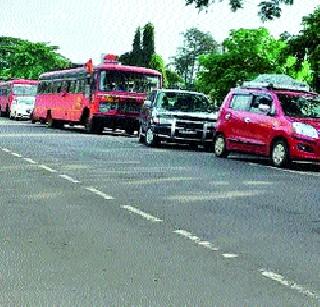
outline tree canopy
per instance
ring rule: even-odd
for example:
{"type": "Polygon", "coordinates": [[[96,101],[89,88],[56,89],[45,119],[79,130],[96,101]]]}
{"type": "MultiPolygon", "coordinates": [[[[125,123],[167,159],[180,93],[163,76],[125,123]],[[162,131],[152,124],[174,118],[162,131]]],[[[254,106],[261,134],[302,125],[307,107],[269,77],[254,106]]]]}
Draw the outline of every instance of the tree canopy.
{"type": "Polygon", "coordinates": [[[35,43],[25,40],[9,37],[0,37],[0,78],[3,79],[18,78],[33,79],[37,79],[41,73],[52,70],[68,68],[71,64],[70,60],[57,53],[58,47],[49,45],[45,43],[35,43]]]}
{"type": "MultiPolygon", "coordinates": [[[[295,0],[261,0],[259,4],[259,9],[258,14],[262,20],[272,20],[281,16],[281,4],[289,5],[293,5],[295,0]]],[[[185,0],[186,5],[195,5],[196,8],[202,9],[207,7],[210,5],[214,4],[215,0],[185,0]]],[[[244,7],[246,0],[229,0],[229,4],[232,11],[234,12],[239,9],[244,7]]]]}
{"type": "Polygon", "coordinates": [[[185,85],[190,88],[192,87],[194,82],[195,76],[199,68],[198,56],[215,52],[217,49],[217,42],[215,41],[210,33],[205,33],[196,28],[189,28],[183,35],[183,46],[178,48],[177,54],[173,59],[173,63],[178,73],[184,80],[185,85]]]}
{"type": "Polygon", "coordinates": [[[221,103],[223,99],[230,89],[245,80],[250,80],[254,78],[259,74],[266,73],[285,73],[286,57],[282,54],[287,45],[284,41],[273,38],[265,28],[247,29],[232,30],[230,35],[223,43],[224,52],[220,54],[215,53],[206,55],[200,57],[200,63],[203,68],[200,72],[196,83],[199,90],[206,93],[210,93],[213,99],[221,103]]]}

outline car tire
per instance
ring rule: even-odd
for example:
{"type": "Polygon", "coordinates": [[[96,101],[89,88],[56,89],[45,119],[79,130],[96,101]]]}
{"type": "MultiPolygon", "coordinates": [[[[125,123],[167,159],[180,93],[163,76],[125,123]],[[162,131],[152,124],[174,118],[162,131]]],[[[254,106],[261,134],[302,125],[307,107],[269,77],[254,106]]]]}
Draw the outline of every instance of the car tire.
{"type": "Polygon", "coordinates": [[[160,141],[158,137],[154,134],[152,129],[149,127],[145,135],[145,144],[149,147],[155,147],[159,145],[160,143],[160,141]]]}
{"type": "Polygon", "coordinates": [[[226,147],[226,141],[223,135],[218,135],[215,140],[214,144],[215,156],[221,158],[226,158],[229,154],[229,153],[226,147]]]}
{"type": "Polygon", "coordinates": [[[289,166],[290,162],[290,157],[289,150],[288,146],[285,141],[281,140],[276,140],[273,144],[272,146],[271,155],[272,164],[276,167],[285,167],[289,166]]]}
{"type": "Polygon", "coordinates": [[[139,126],[138,137],[139,143],[143,144],[145,141],[145,136],[142,134],[143,130],[142,125],[139,126]]]}

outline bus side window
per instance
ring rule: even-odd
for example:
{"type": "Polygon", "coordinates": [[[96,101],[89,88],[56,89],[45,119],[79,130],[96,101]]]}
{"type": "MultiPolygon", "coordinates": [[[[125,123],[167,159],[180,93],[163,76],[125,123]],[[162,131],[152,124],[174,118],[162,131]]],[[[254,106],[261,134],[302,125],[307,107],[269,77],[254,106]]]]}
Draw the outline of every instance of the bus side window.
{"type": "Polygon", "coordinates": [[[70,85],[69,92],[71,93],[75,93],[75,82],[77,81],[73,80],[71,82],[70,80],[70,85]]]}
{"type": "Polygon", "coordinates": [[[69,80],[65,81],[65,85],[64,88],[66,93],[70,93],[71,82],[72,81],[69,80]]]}

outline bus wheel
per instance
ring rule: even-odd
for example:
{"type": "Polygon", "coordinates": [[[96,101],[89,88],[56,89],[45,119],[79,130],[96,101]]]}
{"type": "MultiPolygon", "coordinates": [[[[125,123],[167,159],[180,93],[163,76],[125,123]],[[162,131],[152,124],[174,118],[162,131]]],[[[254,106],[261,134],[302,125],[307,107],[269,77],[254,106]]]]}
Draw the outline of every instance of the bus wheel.
{"type": "Polygon", "coordinates": [[[91,134],[102,134],[104,127],[101,125],[99,125],[95,123],[91,120],[88,120],[88,122],[85,126],[86,131],[91,134]]]}
{"type": "Polygon", "coordinates": [[[133,135],[134,135],[134,129],[131,127],[129,127],[125,129],[126,134],[133,135]]]}
{"type": "Polygon", "coordinates": [[[55,128],[55,122],[52,117],[50,112],[48,112],[46,121],[47,127],[48,128],[55,128]]]}

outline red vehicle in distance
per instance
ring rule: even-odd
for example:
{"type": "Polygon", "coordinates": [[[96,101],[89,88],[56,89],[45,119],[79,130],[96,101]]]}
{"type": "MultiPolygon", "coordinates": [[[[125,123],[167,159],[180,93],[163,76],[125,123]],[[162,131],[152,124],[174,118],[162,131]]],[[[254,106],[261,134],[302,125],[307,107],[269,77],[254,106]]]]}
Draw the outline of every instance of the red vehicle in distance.
{"type": "Polygon", "coordinates": [[[139,128],[139,124],[138,120],[141,107],[148,93],[153,90],[161,87],[161,74],[157,71],[140,67],[121,65],[113,55],[106,55],[104,59],[103,63],[94,67],[90,59],[83,67],[67,70],[50,72],[42,74],[39,78],[39,87],[32,119],[33,123],[37,121],[44,123],[51,127],[62,128],[64,124],[75,125],[85,125],[87,132],[100,134],[105,127],[125,130],[127,134],[132,134],[139,128]]]}
{"type": "Polygon", "coordinates": [[[20,102],[24,99],[28,97],[28,99],[36,97],[37,91],[38,81],[34,80],[16,79],[12,79],[14,80],[4,81],[0,82],[0,115],[8,117],[10,113],[12,102],[20,102]]]}

